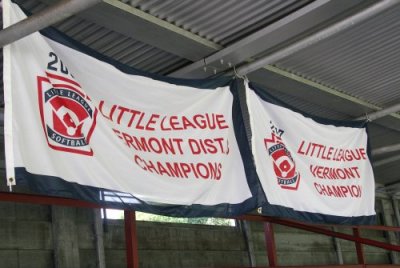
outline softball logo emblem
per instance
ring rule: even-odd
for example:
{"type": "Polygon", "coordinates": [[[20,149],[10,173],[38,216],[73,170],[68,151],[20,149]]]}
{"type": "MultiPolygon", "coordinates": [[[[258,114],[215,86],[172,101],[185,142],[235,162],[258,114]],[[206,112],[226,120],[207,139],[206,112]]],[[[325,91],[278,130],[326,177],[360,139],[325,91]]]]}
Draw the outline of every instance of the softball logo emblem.
{"type": "Polygon", "coordinates": [[[272,158],[274,171],[277,178],[277,181],[281,188],[293,190],[297,190],[299,185],[300,179],[300,174],[296,170],[296,166],[292,156],[283,141],[282,138],[284,131],[275,127],[270,121],[271,125],[271,138],[264,138],[264,143],[270,157],[272,158]]]}
{"type": "Polygon", "coordinates": [[[89,144],[91,136],[95,128],[96,122],[97,109],[92,105],[89,97],[83,93],[78,83],[72,78],[57,74],[46,72],[46,76],[37,76],[38,88],[38,93],[40,114],[43,127],[49,147],[55,150],[85,155],[92,156],[93,152],[89,144]]]}

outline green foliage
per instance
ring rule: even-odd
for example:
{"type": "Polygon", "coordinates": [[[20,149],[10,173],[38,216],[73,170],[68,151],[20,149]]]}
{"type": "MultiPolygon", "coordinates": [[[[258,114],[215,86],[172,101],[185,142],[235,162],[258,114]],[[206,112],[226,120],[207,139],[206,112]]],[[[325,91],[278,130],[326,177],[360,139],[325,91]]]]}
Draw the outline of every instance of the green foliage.
{"type": "Polygon", "coordinates": [[[210,225],[227,226],[233,226],[235,225],[234,220],[229,219],[217,218],[207,218],[203,217],[199,218],[181,218],[164,216],[140,212],[136,212],[136,219],[139,221],[165,222],[172,223],[196,224],[210,225]]]}

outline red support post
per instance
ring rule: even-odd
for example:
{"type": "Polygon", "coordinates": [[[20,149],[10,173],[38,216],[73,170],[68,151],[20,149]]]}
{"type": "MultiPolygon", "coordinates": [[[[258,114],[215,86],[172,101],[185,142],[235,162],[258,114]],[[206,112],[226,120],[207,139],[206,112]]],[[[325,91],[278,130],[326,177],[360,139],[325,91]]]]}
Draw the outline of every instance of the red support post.
{"type": "Polygon", "coordinates": [[[135,211],[125,210],[124,213],[125,233],[126,255],[127,264],[127,268],[139,268],[138,253],[138,246],[137,237],[136,222],[135,211]]]}
{"type": "MultiPolygon", "coordinates": [[[[300,222],[278,218],[266,216],[252,215],[248,215],[244,216],[240,216],[236,219],[241,219],[255,221],[260,221],[264,222],[267,221],[272,223],[286,226],[307,231],[321,234],[346,240],[356,242],[363,244],[381,248],[388,250],[400,252],[400,246],[396,245],[360,237],[339,232],[335,232],[324,227],[320,227],[316,225],[305,224],[300,222]]],[[[398,230],[400,227],[393,227],[392,226],[393,230],[398,230]]]]}
{"type": "MultiPolygon", "coordinates": [[[[355,242],[355,245],[357,254],[358,264],[366,264],[365,261],[363,250],[362,244],[359,242],[355,242]]],[[[360,238],[360,235],[359,228],[355,227],[353,229],[353,233],[354,237],[360,238]]]]}
{"type": "Polygon", "coordinates": [[[264,230],[266,246],[269,264],[270,267],[276,267],[277,265],[277,258],[275,241],[273,228],[273,224],[269,222],[265,222],[264,225],[264,230]]]}

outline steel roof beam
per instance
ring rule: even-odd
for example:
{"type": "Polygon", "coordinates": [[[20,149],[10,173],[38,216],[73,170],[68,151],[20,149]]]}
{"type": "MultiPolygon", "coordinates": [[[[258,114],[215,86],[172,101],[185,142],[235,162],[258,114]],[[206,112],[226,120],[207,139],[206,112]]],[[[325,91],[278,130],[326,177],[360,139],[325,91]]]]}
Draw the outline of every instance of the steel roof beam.
{"type": "Polygon", "coordinates": [[[256,32],[217,52],[172,73],[171,76],[178,77],[205,78],[213,74],[215,69],[219,72],[229,69],[234,65],[240,64],[257,55],[275,47],[307,31],[320,24],[325,22],[343,12],[359,4],[362,1],[344,1],[318,0],[307,5],[256,32]],[[208,72],[204,72],[203,68],[205,64],[210,67],[208,72]]]}
{"type": "Polygon", "coordinates": [[[400,3],[396,0],[384,0],[373,5],[360,12],[334,24],[315,33],[310,35],[303,39],[273,53],[260,58],[255,61],[248,64],[242,66],[237,69],[237,73],[240,75],[246,75],[269,64],[274,63],[299,51],[310,46],[315,44],[332,36],[368,19],[400,3]]]}
{"type": "MultiPolygon", "coordinates": [[[[113,31],[173,54],[192,61],[196,61],[223,48],[223,47],[215,43],[183,29],[170,23],[131,6],[120,1],[114,0],[103,0],[101,4],[78,15],[79,17],[102,26],[113,31]]],[[[40,0],[43,2],[48,2],[51,0],[40,0]]]]}
{"type": "Polygon", "coordinates": [[[378,167],[400,160],[400,156],[398,155],[397,155],[387,158],[377,161],[373,162],[373,165],[375,168],[378,167]]]}
{"type": "MultiPolygon", "coordinates": [[[[238,68],[235,72],[240,76],[247,75],[247,74],[271,64],[291,55],[303,49],[315,44],[332,36],[372,17],[398,4],[399,2],[395,0],[384,0],[373,5],[360,12],[334,24],[295,43],[277,51],[238,68]]],[[[400,111],[400,104],[398,104],[393,106],[380,110],[366,116],[356,118],[359,119],[365,119],[372,121],[400,111]]],[[[397,117],[399,115],[393,115],[397,117]]]]}
{"type": "Polygon", "coordinates": [[[99,4],[102,0],[87,0],[83,1],[79,0],[64,0],[49,7],[44,10],[33,15],[23,20],[0,31],[0,47],[4,46],[20,39],[28,35],[65,19],[84,10],[99,4]]]}
{"type": "MultiPolygon", "coordinates": [[[[360,0],[349,1],[345,0],[317,0],[290,14],[261,30],[249,36],[226,48],[216,43],[201,37],[164,20],[160,19],[141,10],[117,0],[104,0],[98,6],[77,15],[81,18],[144,43],[178,56],[196,62],[170,75],[191,78],[198,76],[206,77],[214,74],[214,69],[204,74],[204,57],[208,65],[218,65],[218,72],[230,68],[228,62],[235,64],[240,63],[257,54],[292,38],[346,11],[364,2],[360,0]],[[224,65],[220,64],[220,59],[224,59],[224,65]],[[188,73],[188,68],[194,72],[188,73]]],[[[56,0],[39,0],[44,3],[51,4],[56,0]]]]}
{"type": "Polygon", "coordinates": [[[373,121],[379,119],[388,115],[396,113],[400,111],[400,104],[396,104],[396,105],[391,106],[367,115],[357,118],[358,120],[365,119],[369,121],[373,121]]]}
{"type": "MultiPolygon", "coordinates": [[[[348,114],[358,114],[363,113],[366,115],[355,118],[355,120],[365,120],[374,121],[382,118],[388,115],[393,119],[398,119],[396,120],[385,120],[391,122],[384,122],[381,119],[378,124],[395,130],[400,131],[400,125],[396,125],[393,121],[398,121],[400,117],[396,112],[400,111],[400,105],[395,105],[388,108],[383,108],[345,93],[305,78],[271,65],[269,65],[248,75],[253,80],[262,82],[262,76],[268,76],[268,73],[273,73],[281,76],[310,87],[316,89],[322,93],[328,93],[331,97],[328,104],[324,104],[325,107],[334,109],[340,107],[340,110],[348,114]],[[349,102],[350,103],[343,103],[343,99],[349,102]]],[[[308,100],[308,96],[305,92],[301,92],[298,97],[308,100]]],[[[310,92],[308,93],[315,96],[316,92],[310,92]]]]}
{"type": "Polygon", "coordinates": [[[383,154],[395,152],[400,150],[400,144],[395,144],[391,145],[382,147],[372,150],[372,155],[374,156],[378,156],[383,154]]]}

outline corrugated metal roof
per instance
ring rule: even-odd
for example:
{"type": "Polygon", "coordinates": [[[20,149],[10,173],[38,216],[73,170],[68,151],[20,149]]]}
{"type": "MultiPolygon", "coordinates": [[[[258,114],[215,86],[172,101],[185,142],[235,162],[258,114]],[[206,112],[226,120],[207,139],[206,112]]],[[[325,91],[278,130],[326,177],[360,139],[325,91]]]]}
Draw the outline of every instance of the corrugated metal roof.
{"type": "Polygon", "coordinates": [[[374,104],[385,107],[400,102],[400,6],[397,6],[361,24],[355,26],[330,38],[294,54],[276,63],[278,67],[312,80],[347,93],[351,95],[374,104]]]}
{"type": "Polygon", "coordinates": [[[324,118],[336,120],[349,120],[349,115],[342,113],[339,111],[335,111],[323,106],[314,103],[299,99],[295,97],[276,90],[268,89],[268,93],[274,96],[280,100],[300,111],[314,116],[319,116],[323,115],[324,118]]]}
{"type": "MultiPolygon", "coordinates": [[[[391,130],[373,123],[372,122],[369,126],[369,136],[371,143],[372,148],[377,148],[387,146],[391,144],[396,144],[400,143],[400,140],[399,133],[396,131],[391,130]]],[[[390,154],[384,154],[384,156],[388,156],[390,154]]],[[[377,159],[380,158],[379,156],[377,159]]]]}
{"type": "Polygon", "coordinates": [[[394,161],[394,162],[383,165],[377,168],[374,168],[374,173],[376,180],[383,184],[387,184],[395,182],[399,180],[400,166],[399,161],[394,161]]]}
{"type": "Polygon", "coordinates": [[[55,27],[74,39],[106,56],[114,59],[124,64],[149,72],[165,74],[188,63],[188,61],[176,56],[138,41],[107,29],[97,25],[75,17],[72,17],[54,26],[55,27]]]}
{"type": "Polygon", "coordinates": [[[207,0],[187,0],[183,1],[169,0],[119,0],[122,2],[131,4],[132,6],[150,14],[207,39],[225,46],[255,31],[268,25],[286,15],[311,2],[311,0],[272,0],[268,1],[262,0],[215,0],[211,1],[207,0]]]}
{"type": "MultiPolygon", "coordinates": [[[[112,31],[100,26],[75,16],[69,18],[53,26],[75,40],[97,51],[106,56],[114,59],[122,63],[141,70],[161,74],[166,74],[187,64],[188,61],[179,57],[141,42],[112,31]]],[[[47,6],[37,0],[31,0],[27,1],[19,1],[26,10],[35,13],[45,8],[47,6]]]]}

